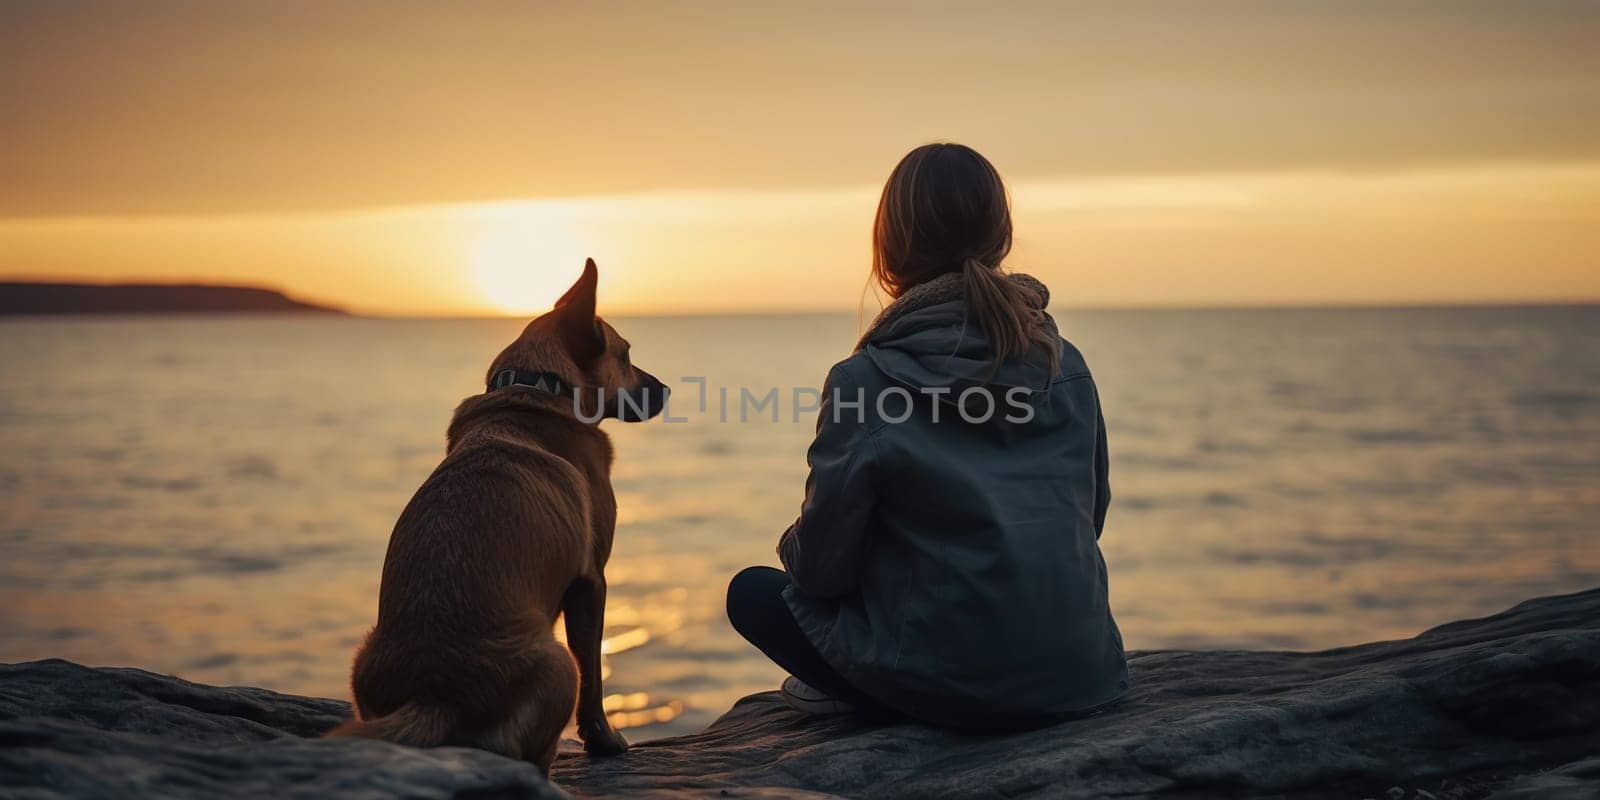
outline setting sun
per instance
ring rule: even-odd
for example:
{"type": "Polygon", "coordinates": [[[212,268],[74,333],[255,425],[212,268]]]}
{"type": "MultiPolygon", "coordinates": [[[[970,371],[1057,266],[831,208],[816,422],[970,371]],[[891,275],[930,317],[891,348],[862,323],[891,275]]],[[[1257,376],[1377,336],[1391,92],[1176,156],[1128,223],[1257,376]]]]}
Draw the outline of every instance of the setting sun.
{"type": "Polygon", "coordinates": [[[524,314],[549,308],[577,274],[588,252],[587,242],[558,209],[519,204],[515,206],[496,208],[487,214],[480,231],[471,242],[470,262],[475,285],[490,305],[507,313],[524,314]]]}

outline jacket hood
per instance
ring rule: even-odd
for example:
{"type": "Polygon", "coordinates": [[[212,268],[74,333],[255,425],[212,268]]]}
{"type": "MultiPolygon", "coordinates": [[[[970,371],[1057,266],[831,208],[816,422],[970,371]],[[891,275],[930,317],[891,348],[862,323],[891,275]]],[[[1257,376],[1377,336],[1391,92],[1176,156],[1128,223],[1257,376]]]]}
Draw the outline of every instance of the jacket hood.
{"type": "MultiPolygon", "coordinates": [[[[992,350],[981,326],[967,315],[961,274],[952,272],[911,288],[882,311],[856,345],[887,376],[914,389],[949,389],[952,394],[940,396],[952,404],[963,390],[975,386],[988,386],[1002,392],[1014,388],[1024,388],[1036,395],[1047,391],[1052,378],[1047,353],[1038,345],[1021,358],[1014,357],[995,369],[991,365],[992,350]]],[[[1025,274],[1011,274],[1006,277],[1022,290],[1032,307],[1043,312],[1050,295],[1044,284],[1025,274]]],[[[1046,314],[1043,318],[1053,335],[1056,330],[1055,321],[1046,314]]]]}

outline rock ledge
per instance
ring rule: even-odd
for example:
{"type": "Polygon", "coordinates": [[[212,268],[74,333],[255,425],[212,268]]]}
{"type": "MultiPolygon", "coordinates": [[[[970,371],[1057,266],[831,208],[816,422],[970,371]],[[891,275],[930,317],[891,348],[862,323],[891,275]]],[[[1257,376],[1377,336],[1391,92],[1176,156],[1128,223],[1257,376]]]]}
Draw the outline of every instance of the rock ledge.
{"type": "MultiPolygon", "coordinates": [[[[982,798],[1147,796],[1181,797],[1600,798],[1600,589],[1527,602],[1494,617],[1444,625],[1410,640],[1369,644],[1315,653],[1162,651],[1132,654],[1134,688],[1125,702],[1101,715],[1022,735],[972,736],[909,725],[870,724],[846,717],[811,719],[786,709],[772,692],[747,697],[703,733],[642,743],[625,756],[601,760],[566,751],[555,766],[555,784],[577,796],[982,798]]],[[[347,704],[246,688],[214,688],[132,669],[99,669],[55,660],[0,666],[0,797],[298,797],[538,798],[563,796],[529,765],[467,749],[414,750],[378,742],[311,739],[347,714],[347,704]]]]}

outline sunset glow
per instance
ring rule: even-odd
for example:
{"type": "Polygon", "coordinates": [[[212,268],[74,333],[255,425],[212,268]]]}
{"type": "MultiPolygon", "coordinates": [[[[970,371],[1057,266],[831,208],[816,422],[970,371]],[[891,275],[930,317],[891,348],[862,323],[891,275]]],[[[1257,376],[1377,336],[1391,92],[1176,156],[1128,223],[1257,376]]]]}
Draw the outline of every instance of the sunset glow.
{"type": "Polygon", "coordinates": [[[1232,4],[1121,7],[1026,2],[1004,9],[852,6],[821,13],[801,7],[714,4],[694,26],[672,7],[639,6],[628,13],[484,0],[465,9],[412,4],[283,2],[238,9],[152,0],[125,14],[106,4],[16,3],[1,26],[0,129],[12,134],[0,150],[0,279],[250,282],[362,313],[385,315],[525,315],[548,305],[589,255],[602,264],[602,305],[614,314],[856,309],[863,292],[875,195],[897,158],[916,145],[941,138],[974,145],[997,165],[1012,189],[1018,242],[1008,266],[1057,283],[1056,302],[1084,306],[1579,302],[1600,298],[1600,47],[1600,8],[1576,3],[1539,9],[1449,4],[1401,9],[1232,4]]]}
{"type": "Polygon", "coordinates": [[[472,241],[470,259],[472,277],[485,302],[506,313],[527,314],[549,308],[571,282],[592,248],[561,214],[511,208],[489,208],[483,227],[472,241]]]}
{"type": "MultiPolygon", "coordinates": [[[[20,276],[97,280],[206,280],[279,286],[300,297],[379,315],[523,315],[547,308],[574,279],[587,256],[601,265],[601,303],[608,313],[855,310],[863,295],[876,190],[865,185],[832,190],[665,193],[258,215],[0,219],[0,247],[20,276]]],[[[1578,300],[1600,296],[1600,273],[1591,263],[1600,246],[1600,163],[1383,173],[1279,172],[1010,182],[1018,239],[1007,265],[1064,287],[1055,302],[1076,307],[1352,304],[1578,300]]]]}

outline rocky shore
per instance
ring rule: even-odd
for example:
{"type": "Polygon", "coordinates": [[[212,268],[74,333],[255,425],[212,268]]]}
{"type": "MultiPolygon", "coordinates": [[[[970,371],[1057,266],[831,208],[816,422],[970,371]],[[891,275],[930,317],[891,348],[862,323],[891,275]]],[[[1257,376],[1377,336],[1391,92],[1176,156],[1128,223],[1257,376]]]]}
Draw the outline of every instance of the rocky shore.
{"type": "Polygon", "coordinates": [[[415,750],[377,742],[313,738],[347,714],[346,703],[237,687],[209,687],[133,669],[91,668],[57,660],[0,666],[0,798],[188,797],[357,798],[536,798],[561,796],[979,798],[1058,797],[1600,798],[1600,589],[1527,602],[1496,616],[1441,626],[1409,640],[1368,644],[1315,653],[1158,651],[1132,654],[1134,689],[1123,703],[1101,715],[1030,733],[977,737],[910,725],[871,724],[847,717],[812,719],[790,711],[771,692],[747,697],[703,733],[637,744],[626,756],[593,760],[567,747],[549,784],[529,765],[466,749],[415,750]]]}

